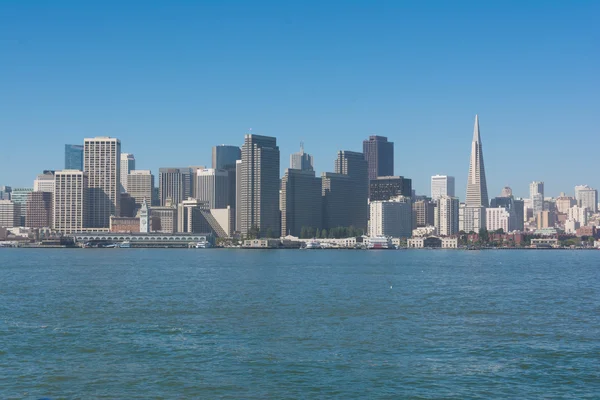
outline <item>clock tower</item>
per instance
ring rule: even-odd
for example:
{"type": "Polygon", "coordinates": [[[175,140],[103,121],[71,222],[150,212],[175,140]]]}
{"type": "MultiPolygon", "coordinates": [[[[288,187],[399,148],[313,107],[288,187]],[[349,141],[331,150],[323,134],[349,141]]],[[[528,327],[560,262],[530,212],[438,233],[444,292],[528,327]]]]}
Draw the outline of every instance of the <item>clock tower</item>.
{"type": "Polygon", "coordinates": [[[147,204],[146,199],[144,199],[140,210],[140,233],[149,233],[150,231],[150,225],[149,210],[147,204]]]}

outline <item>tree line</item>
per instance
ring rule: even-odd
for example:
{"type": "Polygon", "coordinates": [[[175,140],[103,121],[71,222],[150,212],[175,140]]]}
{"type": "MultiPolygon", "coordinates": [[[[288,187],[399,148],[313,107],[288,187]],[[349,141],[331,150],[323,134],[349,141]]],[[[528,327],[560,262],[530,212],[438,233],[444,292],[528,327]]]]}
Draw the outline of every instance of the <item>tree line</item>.
{"type": "Polygon", "coordinates": [[[364,234],[364,230],[353,226],[347,227],[337,227],[329,229],[330,230],[317,228],[302,226],[300,233],[300,238],[306,239],[315,238],[320,239],[333,238],[337,239],[339,238],[356,237],[360,236],[364,234]]]}

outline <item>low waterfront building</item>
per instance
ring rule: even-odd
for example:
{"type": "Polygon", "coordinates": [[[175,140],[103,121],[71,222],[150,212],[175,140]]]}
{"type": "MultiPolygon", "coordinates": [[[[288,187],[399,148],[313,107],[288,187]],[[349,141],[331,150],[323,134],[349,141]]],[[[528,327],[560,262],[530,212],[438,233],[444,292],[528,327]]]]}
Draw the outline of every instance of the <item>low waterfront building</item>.
{"type": "Polygon", "coordinates": [[[177,208],[170,206],[165,206],[161,207],[152,207],[150,210],[150,216],[152,220],[152,229],[154,232],[169,233],[175,233],[177,229],[177,208]]]}
{"type": "Polygon", "coordinates": [[[407,240],[407,248],[435,248],[450,249],[454,249],[458,248],[458,238],[442,237],[432,236],[427,237],[423,237],[411,238],[407,240]]]}
{"type": "Polygon", "coordinates": [[[437,235],[437,230],[435,226],[427,226],[423,227],[419,227],[413,230],[412,233],[412,237],[424,237],[433,236],[437,235]]]}
{"type": "Polygon", "coordinates": [[[594,226],[585,226],[578,228],[576,231],[576,236],[579,237],[587,236],[588,237],[596,237],[596,227],[594,226]]]}
{"type": "Polygon", "coordinates": [[[99,232],[78,232],[71,235],[77,242],[83,244],[87,243],[94,244],[101,244],[129,242],[131,247],[157,247],[162,248],[167,247],[186,248],[201,242],[208,242],[214,245],[214,236],[209,233],[180,234],[140,233],[121,233],[99,232]]]}
{"type": "Polygon", "coordinates": [[[272,249],[279,248],[281,241],[278,239],[253,239],[251,240],[246,240],[242,243],[244,248],[260,249],[272,249]]]}
{"type": "Polygon", "coordinates": [[[140,218],[134,217],[119,217],[111,216],[109,228],[110,232],[115,233],[140,233],[140,218]]]}
{"type": "Polygon", "coordinates": [[[531,247],[536,248],[554,248],[558,247],[558,239],[556,238],[535,238],[531,239],[531,247]]]}

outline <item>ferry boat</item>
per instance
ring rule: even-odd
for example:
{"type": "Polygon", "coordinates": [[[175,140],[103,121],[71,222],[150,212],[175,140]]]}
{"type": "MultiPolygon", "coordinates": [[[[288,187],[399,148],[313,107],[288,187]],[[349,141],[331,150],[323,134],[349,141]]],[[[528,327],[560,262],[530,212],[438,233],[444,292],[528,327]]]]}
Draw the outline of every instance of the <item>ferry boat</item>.
{"type": "Polygon", "coordinates": [[[212,246],[210,242],[206,241],[201,241],[203,242],[198,242],[195,244],[195,248],[198,249],[202,249],[211,248],[212,246]]]}
{"type": "Polygon", "coordinates": [[[131,248],[131,246],[130,241],[123,241],[125,242],[121,242],[119,245],[120,248],[131,248]]]}
{"type": "Polygon", "coordinates": [[[395,249],[395,248],[390,238],[384,237],[370,237],[369,240],[368,244],[367,249],[395,249]]]}
{"type": "Polygon", "coordinates": [[[315,240],[312,240],[308,242],[307,241],[305,249],[320,249],[322,248],[320,242],[319,242],[315,240]]]}

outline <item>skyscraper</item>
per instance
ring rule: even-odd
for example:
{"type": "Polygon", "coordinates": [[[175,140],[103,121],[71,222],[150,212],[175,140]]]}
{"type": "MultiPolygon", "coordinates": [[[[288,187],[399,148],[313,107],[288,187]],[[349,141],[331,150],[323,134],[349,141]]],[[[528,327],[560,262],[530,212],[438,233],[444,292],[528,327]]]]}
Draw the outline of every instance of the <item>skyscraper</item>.
{"type": "Polygon", "coordinates": [[[193,195],[192,189],[191,168],[159,168],[159,189],[160,205],[163,206],[167,203],[167,199],[171,199],[172,204],[176,205],[187,199],[193,195]]]}
{"type": "Polygon", "coordinates": [[[412,209],[410,197],[399,196],[394,199],[389,201],[374,201],[370,203],[370,214],[369,237],[388,236],[399,238],[410,238],[412,235],[413,224],[412,219],[412,209]]]}
{"type": "MultiPolygon", "coordinates": [[[[582,208],[588,208],[591,213],[596,213],[598,209],[597,207],[598,201],[598,195],[597,190],[592,188],[587,185],[581,185],[575,187],[575,196],[578,206],[582,208]]],[[[14,195],[14,189],[13,192],[14,195]]]]}
{"type": "Polygon", "coordinates": [[[241,159],[241,149],[237,146],[227,145],[221,144],[223,145],[214,146],[212,149],[212,168],[218,170],[222,169],[226,169],[229,167],[235,167],[236,161],[241,159]]]}
{"type": "Polygon", "coordinates": [[[442,196],[437,201],[437,205],[435,210],[436,216],[435,218],[437,231],[440,236],[449,236],[457,234],[459,231],[459,207],[460,203],[458,197],[442,196]]]}
{"type": "Polygon", "coordinates": [[[55,182],[53,212],[53,227],[56,231],[68,234],[80,231],[84,228],[88,226],[88,178],[87,173],[79,170],[64,170],[55,172],[55,182]]]}
{"type": "Polygon", "coordinates": [[[368,165],[368,176],[370,180],[377,178],[379,176],[390,176],[394,175],[394,142],[388,142],[387,137],[372,135],[374,136],[369,136],[369,139],[363,141],[363,149],[364,157],[367,161],[368,165]]]}
{"type": "Polygon", "coordinates": [[[12,190],[11,199],[14,203],[18,205],[18,212],[19,218],[17,226],[25,226],[27,213],[27,204],[29,193],[33,192],[33,188],[13,188],[12,190]]]}
{"type": "Polygon", "coordinates": [[[12,191],[12,188],[9,186],[0,186],[0,200],[10,200],[12,191]]]}
{"type": "Polygon", "coordinates": [[[195,198],[202,201],[208,202],[210,209],[220,209],[227,208],[229,195],[228,194],[229,185],[228,178],[228,171],[221,169],[211,169],[201,169],[197,170],[196,182],[195,189],[196,189],[195,198]]]}
{"type": "Polygon", "coordinates": [[[102,137],[84,139],[84,170],[87,174],[88,181],[89,201],[89,227],[96,228],[106,228],[110,226],[110,216],[120,216],[120,180],[121,144],[118,138],[102,137]]]}
{"type": "Polygon", "coordinates": [[[431,177],[431,197],[434,202],[442,196],[455,197],[455,178],[451,176],[441,175],[436,175],[431,177]]]}
{"type": "Polygon", "coordinates": [[[313,157],[309,154],[304,152],[304,146],[301,141],[300,151],[296,153],[290,154],[290,168],[293,169],[307,171],[313,171],[313,157]]]}
{"type": "Polygon", "coordinates": [[[51,170],[45,170],[42,174],[38,175],[36,179],[34,180],[33,189],[34,192],[46,192],[53,193],[54,189],[54,177],[55,171],[51,170]]]}
{"type": "Polygon", "coordinates": [[[322,228],[322,210],[321,179],[316,177],[314,171],[310,170],[291,169],[286,169],[281,186],[281,235],[284,236],[290,234],[294,236],[300,236],[302,228],[313,228],[314,230],[322,228]]]}
{"type": "Polygon", "coordinates": [[[262,236],[269,235],[279,235],[281,231],[280,226],[279,195],[280,181],[279,177],[280,153],[276,142],[276,138],[251,134],[246,134],[244,143],[242,147],[241,184],[241,203],[236,206],[241,208],[241,218],[240,225],[242,234],[246,235],[254,229],[258,229],[262,236]]]}
{"type": "Polygon", "coordinates": [[[537,216],[539,212],[544,211],[544,182],[535,181],[530,183],[530,197],[532,205],[533,213],[534,216],[537,216]]]}
{"type": "Polygon", "coordinates": [[[381,176],[370,180],[370,190],[369,199],[372,201],[385,201],[389,200],[393,197],[400,196],[412,197],[412,180],[401,176],[381,176]]]}
{"type": "Polygon", "coordinates": [[[412,203],[413,211],[415,221],[415,226],[417,227],[434,226],[435,220],[435,211],[436,203],[425,199],[423,200],[418,200],[412,203]]]}
{"type": "Polygon", "coordinates": [[[135,158],[133,154],[129,153],[121,153],[120,160],[120,193],[128,192],[128,176],[130,172],[136,169],[135,164],[135,158]]]}
{"type": "Polygon", "coordinates": [[[154,177],[150,170],[132,170],[128,175],[127,192],[134,200],[137,208],[141,208],[144,202],[151,204],[152,203],[154,187],[154,177]]]}
{"type": "Polygon", "coordinates": [[[84,146],[80,145],[66,144],[65,147],[65,162],[64,169],[75,170],[83,170],[83,154],[84,146]]]}
{"type": "Polygon", "coordinates": [[[484,163],[478,116],[476,115],[475,119],[468,178],[467,185],[466,202],[464,207],[460,207],[459,212],[459,228],[467,233],[472,231],[477,232],[481,229],[486,227],[485,219],[486,215],[485,210],[489,205],[484,163]]]}
{"type": "MultiPolygon", "coordinates": [[[[32,228],[52,227],[53,197],[53,192],[41,191],[35,191],[28,194],[27,209],[26,226],[32,228]]],[[[52,181],[54,184],[54,179],[52,181]]]]}
{"type": "Polygon", "coordinates": [[[11,228],[19,225],[20,218],[19,215],[20,214],[19,209],[20,206],[11,200],[0,200],[0,227],[4,227],[11,228]]]}
{"type": "Polygon", "coordinates": [[[352,195],[345,199],[350,211],[350,224],[356,228],[362,229],[366,231],[369,214],[368,198],[369,194],[369,188],[368,165],[362,153],[350,151],[338,151],[338,156],[335,162],[335,172],[341,174],[349,176],[352,182],[352,195]]]}

